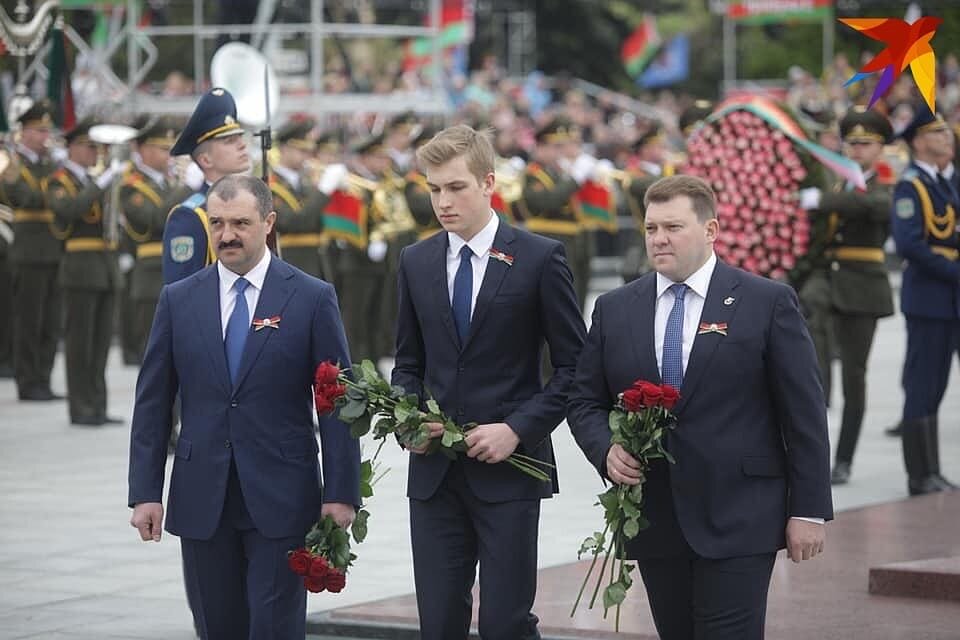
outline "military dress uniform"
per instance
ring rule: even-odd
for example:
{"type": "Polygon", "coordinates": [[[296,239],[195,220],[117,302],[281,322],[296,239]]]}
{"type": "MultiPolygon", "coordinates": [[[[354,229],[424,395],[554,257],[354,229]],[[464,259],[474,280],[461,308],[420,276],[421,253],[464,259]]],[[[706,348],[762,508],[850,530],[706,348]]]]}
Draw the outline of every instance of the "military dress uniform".
{"type": "Polygon", "coordinates": [[[0,378],[13,378],[13,325],[12,320],[13,298],[13,280],[11,266],[9,259],[9,250],[13,240],[12,219],[12,213],[7,216],[4,210],[0,215],[0,308],[7,309],[7,313],[0,314],[0,378]]]}
{"type": "MultiPolygon", "coordinates": [[[[833,484],[844,484],[848,478],[866,407],[866,367],[878,319],[894,314],[893,299],[883,246],[889,234],[893,181],[888,172],[878,173],[877,166],[865,171],[866,189],[861,190],[846,182],[839,183],[833,191],[819,194],[819,205],[811,211],[813,235],[806,258],[811,270],[800,291],[817,354],[825,393],[829,397],[831,386],[832,355],[839,352],[844,400],[840,435],[835,454],[833,484]]],[[[846,114],[840,123],[841,136],[846,144],[871,143],[886,144],[892,136],[892,128],[886,117],[876,111],[855,107],[846,114]]]]}
{"type": "MultiPolygon", "coordinates": [[[[11,163],[0,181],[0,199],[13,210],[13,240],[9,248],[9,263],[12,267],[13,365],[20,400],[51,400],[63,398],[51,392],[50,381],[61,325],[61,292],[58,280],[58,270],[63,251],[63,237],[55,230],[53,214],[47,206],[42,187],[43,182],[56,167],[48,158],[36,154],[21,145],[16,145],[11,163]]],[[[41,102],[28,109],[18,120],[22,127],[54,127],[49,103],[41,102]]]]}
{"type": "MultiPolygon", "coordinates": [[[[111,340],[114,305],[120,282],[116,245],[110,242],[104,214],[106,210],[107,191],[98,186],[83,167],[67,159],[62,167],[51,174],[45,182],[46,203],[54,215],[57,232],[65,238],[65,252],[60,266],[59,281],[64,293],[65,313],[65,345],[69,411],[71,422],[76,425],[98,426],[115,420],[106,416],[107,399],[105,369],[111,340]]],[[[90,143],[88,135],[92,122],[86,119],[65,135],[68,145],[90,143]]]]}
{"type": "MultiPolygon", "coordinates": [[[[162,270],[163,234],[168,214],[173,207],[191,194],[188,186],[175,182],[171,176],[163,174],[146,165],[135,155],[131,166],[122,179],[120,189],[121,209],[124,213],[124,225],[127,235],[135,241],[135,262],[130,274],[131,326],[133,345],[138,362],[142,359],[159,296],[164,283],[162,270]]],[[[157,120],[140,130],[137,140],[139,144],[150,144],[171,148],[176,140],[174,128],[165,120],[157,120]]]]}
{"type": "MultiPolygon", "coordinates": [[[[216,258],[210,239],[209,226],[206,210],[206,192],[210,185],[205,184],[202,188],[175,207],[170,212],[163,230],[162,267],[164,283],[168,284],[182,279],[215,262],[216,258]]],[[[237,109],[232,95],[223,88],[214,88],[203,96],[171,151],[172,156],[191,154],[202,143],[208,140],[241,134],[242,129],[237,121],[237,109]]]]}
{"type": "MultiPolygon", "coordinates": [[[[283,240],[283,260],[313,276],[329,279],[331,275],[324,273],[322,248],[325,242],[323,235],[323,211],[330,197],[318,189],[305,173],[278,164],[273,167],[269,185],[273,196],[274,208],[277,213],[276,227],[283,240]]],[[[277,133],[276,140],[281,145],[290,145],[312,153],[315,144],[308,136],[315,125],[312,121],[291,122],[277,133]]]]}
{"type": "MultiPolygon", "coordinates": [[[[957,231],[957,217],[960,210],[960,182],[951,163],[942,170],[914,159],[896,184],[891,218],[893,234],[899,255],[905,259],[901,290],[901,308],[907,322],[907,350],[902,376],[905,398],[901,426],[904,458],[910,495],[951,489],[955,486],[939,474],[938,409],[948,384],[951,362],[960,337],[960,243],[957,231]]],[[[949,127],[940,115],[922,109],[901,135],[910,143],[917,135],[945,130],[949,127]]]]}

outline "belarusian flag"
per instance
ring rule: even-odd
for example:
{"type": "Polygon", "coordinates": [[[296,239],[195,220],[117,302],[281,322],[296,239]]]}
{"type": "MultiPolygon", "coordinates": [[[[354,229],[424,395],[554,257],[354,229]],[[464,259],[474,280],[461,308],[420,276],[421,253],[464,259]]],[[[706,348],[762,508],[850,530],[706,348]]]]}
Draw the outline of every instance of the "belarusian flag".
{"type": "MultiPolygon", "coordinates": [[[[472,0],[444,0],[441,8],[439,44],[441,50],[456,46],[467,44],[473,40],[473,19],[472,0]]],[[[412,70],[430,63],[433,50],[433,43],[430,37],[422,37],[406,41],[403,65],[404,70],[412,70]]],[[[430,26],[430,14],[425,17],[425,25],[430,26]]]]}
{"type": "Polygon", "coordinates": [[[621,49],[621,58],[628,73],[635,77],[639,75],[657,52],[662,42],[656,27],[656,21],[654,16],[647,14],[637,28],[625,41],[621,49]]]}
{"type": "Polygon", "coordinates": [[[64,131],[68,131],[76,125],[76,118],[71,83],[71,77],[70,68],[68,64],[66,43],[63,31],[62,16],[59,16],[51,32],[51,43],[50,52],[47,64],[48,72],[47,95],[52,104],[54,111],[54,122],[64,131]]]}
{"type": "Polygon", "coordinates": [[[491,197],[491,207],[496,213],[502,221],[508,224],[514,224],[516,221],[514,217],[511,204],[507,202],[499,192],[495,191],[494,192],[491,197]]]}
{"type": "Polygon", "coordinates": [[[589,229],[601,229],[613,232],[617,230],[616,207],[613,195],[610,189],[604,185],[593,180],[586,180],[572,198],[572,206],[582,224],[589,229]]]}
{"type": "Polygon", "coordinates": [[[324,232],[329,237],[343,239],[361,249],[367,248],[367,207],[362,199],[346,191],[338,190],[332,193],[329,201],[323,212],[324,232]]]}

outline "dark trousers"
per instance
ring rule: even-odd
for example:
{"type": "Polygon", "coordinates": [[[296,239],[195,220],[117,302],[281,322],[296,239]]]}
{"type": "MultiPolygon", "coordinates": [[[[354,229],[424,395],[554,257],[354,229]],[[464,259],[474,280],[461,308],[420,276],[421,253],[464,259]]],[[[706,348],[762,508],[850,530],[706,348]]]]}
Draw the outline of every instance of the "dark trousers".
{"type": "Polygon", "coordinates": [[[70,289],[63,291],[66,308],[65,340],[68,400],[71,420],[101,418],[106,415],[107,402],[105,376],[106,365],[112,336],[115,296],[112,290],[70,289]]]}
{"type": "Polygon", "coordinates": [[[902,377],[905,398],[902,418],[904,422],[927,417],[936,417],[942,399],[948,384],[951,362],[960,340],[960,320],[947,320],[926,318],[907,315],[906,319],[907,327],[907,348],[902,377]]]}
{"type": "Polygon", "coordinates": [[[266,538],[256,530],[245,505],[236,469],[232,466],[219,527],[210,540],[181,539],[185,579],[196,626],[203,640],[303,640],[305,636],[306,592],[301,578],[288,569],[287,552],[304,545],[304,536],[274,539],[266,538]]]}
{"type": "Polygon", "coordinates": [[[13,280],[12,265],[5,255],[0,255],[0,309],[6,310],[0,313],[0,368],[13,366],[13,324],[12,320],[14,312],[13,295],[13,280]]]}
{"type": "Polygon", "coordinates": [[[137,355],[137,362],[141,362],[144,355],[157,305],[157,299],[133,299],[133,305],[132,338],[135,351],[137,355]]]}
{"type": "Polygon", "coordinates": [[[472,614],[472,590],[479,561],[480,578],[479,633],[482,640],[530,640],[541,638],[537,629],[538,618],[531,613],[535,597],[538,526],[540,506],[539,500],[521,500],[498,503],[483,502],[475,497],[464,476],[461,463],[454,462],[437,492],[430,500],[410,500],[410,510],[415,582],[422,640],[456,640],[468,637],[472,614]]]}
{"type": "Polygon", "coordinates": [[[690,550],[686,555],[663,558],[645,559],[637,562],[647,592],[654,621],[661,640],[761,640],[764,636],[767,594],[776,553],[769,553],[742,557],[719,559],[702,558],[690,550]]]}
{"type": "Polygon", "coordinates": [[[13,276],[14,368],[19,392],[28,392],[36,389],[45,390],[50,389],[50,377],[54,362],[61,323],[61,297],[58,281],[58,264],[15,264],[13,276]]]}
{"type": "Polygon", "coordinates": [[[860,433],[866,406],[866,367],[876,328],[877,321],[875,317],[861,315],[835,314],[834,332],[839,350],[841,365],[842,388],[844,400],[841,427],[836,453],[836,461],[851,463],[860,433]]]}

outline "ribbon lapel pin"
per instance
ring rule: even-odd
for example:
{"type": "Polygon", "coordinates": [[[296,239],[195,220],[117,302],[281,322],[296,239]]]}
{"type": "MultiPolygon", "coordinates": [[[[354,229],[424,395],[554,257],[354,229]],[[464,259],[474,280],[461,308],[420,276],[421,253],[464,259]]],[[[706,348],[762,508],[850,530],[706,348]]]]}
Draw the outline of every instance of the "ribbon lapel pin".
{"type": "Polygon", "coordinates": [[[255,331],[260,331],[265,328],[270,328],[275,330],[279,329],[279,324],[282,316],[275,316],[273,317],[258,319],[254,319],[252,323],[255,331]]]}
{"type": "Polygon", "coordinates": [[[514,260],[513,256],[504,253],[496,249],[492,248],[489,251],[489,256],[492,258],[503,262],[509,266],[512,266],[514,260]]]}
{"type": "Polygon", "coordinates": [[[728,327],[727,323],[714,323],[700,322],[699,329],[697,335],[701,335],[715,333],[726,336],[728,327]]]}

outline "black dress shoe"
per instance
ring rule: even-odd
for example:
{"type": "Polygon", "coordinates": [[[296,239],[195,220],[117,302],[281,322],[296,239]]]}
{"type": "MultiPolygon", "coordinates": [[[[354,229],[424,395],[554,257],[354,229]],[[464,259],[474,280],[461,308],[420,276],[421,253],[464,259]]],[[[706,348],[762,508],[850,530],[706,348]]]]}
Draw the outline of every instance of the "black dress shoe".
{"type": "Polygon", "coordinates": [[[948,491],[957,490],[958,486],[954,484],[938,473],[933,475],[934,481],[944,490],[948,491]]]}
{"type": "Polygon", "coordinates": [[[851,467],[850,463],[840,461],[835,464],[831,474],[831,485],[843,485],[849,482],[851,467]]]}
{"type": "Polygon", "coordinates": [[[937,476],[933,474],[919,478],[908,478],[908,487],[909,495],[913,496],[941,492],[948,490],[945,486],[941,484],[937,476]]]}
{"type": "Polygon", "coordinates": [[[0,364],[0,378],[14,378],[14,369],[12,365],[8,364],[0,364]]]}
{"type": "Polygon", "coordinates": [[[18,395],[20,400],[25,401],[52,401],[64,399],[64,396],[53,393],[50,389],[38,388],[21,390],[18,395]]]}
{"type": "Polygon", "coordinates": [[[119,425],[124,424],[124,420],[119,418],[112,417],[106,416],[100,416],[99,419],[101,422],[101,424],[112,425],[119,425]]]}
{"type": "Polygon", "coordinates": [[[902,423],[898,423],[884,430],[884,432],[887,436],[897,438],[901,437],[902,433],[902,423]]]}
{"type": "Polygon", "coordinates": [[[71,426],[95,427],[102,426],[104,423],[100,417],[92,416],[94,417],[79,417],[71,418],[71,426]]]}

